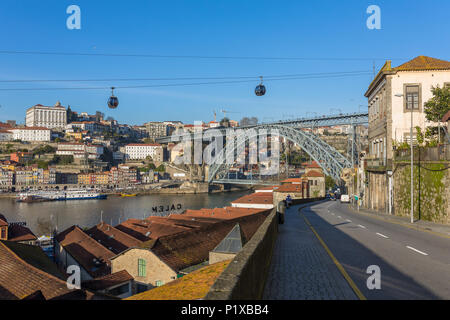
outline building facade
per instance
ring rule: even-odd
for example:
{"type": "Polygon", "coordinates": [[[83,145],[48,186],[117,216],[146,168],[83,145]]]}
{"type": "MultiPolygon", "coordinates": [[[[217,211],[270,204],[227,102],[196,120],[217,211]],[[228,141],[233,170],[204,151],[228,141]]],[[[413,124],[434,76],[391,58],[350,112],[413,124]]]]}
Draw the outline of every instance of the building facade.
{"type": "Polygon", "coordinates": [[[423,133],[428,126],[437,126],[437,124],[426,120],[424,109],[424,105],[432,96],[432,87],[442,87],[450,85],[450,62],[424,56],[420,56],[397,67],[391,67],[391,61],[387,61],[370,85],[365,95],[368,99],[368,107],[369,119],[368,136],[369,150],[365,158],[367,171],[366,194],[364,201],[365,206],[374,210],[382,210],[392,214],[393,200],[393,182],[392,175],[387,174],[392,171],[392,162],[394,155],[394,149],[402,143],[410,144],[411,116],[412,118],[413,138],[413,144],[417,144],[417,134],[416,127],[420,127],[423,133]]]}
{"type": "Polygon", "coordinates": [[[125,146],[125,156],[127,160],[139,160],[146,159],[149,155],[154,161],[161,162],[164,160],[164,151],[162,145],[154,143],[152,144],[129,144],[125,146]]]}
{"type": "Polygon", "coordinates": [[[64,129],[67,123],[67,112],[65,108],[58,101],[53,107],[49,106],[45,106],[38,104],[28,109],[26,113],[26,127],[43,127],[51,129],[64,129]]]}
{"type": "Polygon", "coordinates": [[[8,131],[12,133],[12,136],[13,140],[18,140],[30,142],[46,142],[51,141],[51,130],[45,127],[33,127],[29,126],[31,127],[26,127],[9,129],[8,131]]]}

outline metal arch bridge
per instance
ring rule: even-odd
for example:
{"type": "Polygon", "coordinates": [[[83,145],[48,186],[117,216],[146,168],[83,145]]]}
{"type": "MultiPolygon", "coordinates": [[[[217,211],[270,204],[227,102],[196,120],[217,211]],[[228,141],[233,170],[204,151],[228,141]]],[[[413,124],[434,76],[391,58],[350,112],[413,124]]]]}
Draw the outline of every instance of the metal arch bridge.
{"type": "MultiPolygon", "coordinates": [[[[261,130],[265,130],[263,134],[269,134],[274,133],[291,141],[299,146],[313,158],[323,169],[326,174],[338,180],[343,169],[351,167],[353,163],[335,149],[313,134],[289,126],[274,124],[264,124],[248,130],[247,138],[250,140],[259,136],[261,130]]],[[[227,145],[225,152],[221,152],[216,159],[215,163],[209,167],[208,182],[219,182],[223,181],[233,164],[228,164],[225,160],[230,158],[235,159],[236,151],[242,149],[246,142],[246,139],[240,139],[235,146],[234,142],[231,148],[227,145]]]]}
{"type": "MultiPolygon", "coordinates": [[[[316,161],[322,168],[325,174],[329,175],[335,179],[340,181],[340,176],[343,169],[352,167],[352,161],[345,157],[334,148],[327,144],[317,136],[309,132],[297,129],[339,125],[349,125],[353,126],[368,123],[368,113],[353,113],[310,118],[304,118],[259,124],[236,128],[245,131],[248,139],[259,135],[259,130],[265,130],[265,134],[269,134],[276,131],[276,133],[298,145],[316,161]]],[[[235,159],[236,153],[247,139],[239,140],[237,144],[233,143],[233,147],[225,146],[225,151],[218,154],[215,163],[209,167],[208,182],[225,183],[231,182],[226,176],[233,164],[227,164],[225,159],[235,159]]],[[[155,140],[160,143],[164,143],[180,141],[188,137],[191,139],[202,138],[192,133],[183,133],[157,139],[155,140]]],[[[233,178],[232,183],[259,183],[263,184],[262,181],[234,180],[233,178]]],[[[227,129],[220,129],[225,137],[227,129]]]]}

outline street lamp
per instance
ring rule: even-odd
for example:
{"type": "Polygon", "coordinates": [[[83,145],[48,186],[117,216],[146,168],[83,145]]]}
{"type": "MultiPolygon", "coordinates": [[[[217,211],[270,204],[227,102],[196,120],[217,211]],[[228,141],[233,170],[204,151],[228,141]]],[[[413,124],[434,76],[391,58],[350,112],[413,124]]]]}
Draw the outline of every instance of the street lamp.
{"type": "MultiPolygon", "coordinates": [[[[413,173],[414,175],[413,166],[413,105],[411,108],[411,118],[410,135],[411,163],[410,162],[411,170],[411,214],[410,212],[411,223],[414,223],[414,202],[413,204],[414,199],[413,190],[414,192],[413,183],[413,173]]],[[[395,94],[396,97],[404,97],[404,94],[395,94]]]]}

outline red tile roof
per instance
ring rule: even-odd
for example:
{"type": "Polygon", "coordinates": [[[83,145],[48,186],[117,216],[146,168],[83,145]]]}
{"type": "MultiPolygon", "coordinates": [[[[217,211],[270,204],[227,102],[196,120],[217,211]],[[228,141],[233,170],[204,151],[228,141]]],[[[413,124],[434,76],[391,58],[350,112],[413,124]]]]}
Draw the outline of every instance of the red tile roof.
{"type": "Polygon", "coordinates": [[[147,247],[164,262],[175,271],[179,271],[190,266],[196,265],[208,260],[209,254],[225,237],[238,222],[247,241],[250,239],[264,221],[270,211],[267,210],[260,213],[245,216],[229,220],[225,220],[199,228],[193,229],[189,231],[161,237],[156,241],[141,244],[143,248],[147,247]]]}
{"type": "Polygon", "coordinates": [[[250,194],[237,199],[231,202],[233,204],[240,204],[244,203],[257,204],[272,204],[273,202],[273,197],[272,193],[261,192],[257,192],[257,193],[250,194]]]}
{"type": "Polygon", "coordinates": [[[109,259],[116,255],[91,237],[90,237],[77,226],[73,226],[56,235],[55,239],[79,264],[94,278],[108,274],[110,271],[110,263],[109,259]],[[97,259],[98,263],[94,260],[97,259]]]}
{"type": "Polygon", "coordinates": [[[189,228],[181,226],[177,226],[172,224],[161,222],[154,222],[146,220],[132,219],[128,219],[128,220],[115,227],[121,231],[141,241],[147,241],[152,239],[156,239],[162,236],[182,232],[188,230],[189,228]]]}
{"type": "Polygon", "coordinates": [[[419,71],[440,70],[450,70],[450,61],[442,60],[426,56],[419,56],[399,66],[392,69],[392,70],[397,71],[419,71]]]}
{"type": "Polygon", "coordinates": [[[33,241],[37,239],[37,238],[32,231],[28,228],[24,226],[17,224],[10,224],[8,230],[8,240],[17,242],[20,241],[33,241]]]}
{"type": "Polygon", "coordinates": [[[50,129],[45,127],[39,127],[35,126],[37,127],[20,127],[8,129],[11,131],[12,130],[43,130],[50,131],[50,129]]]}
{"type": "Polygon", "coordinates": [[[290,178],[286,179],[280,182],[285,183],[301,183],[302,181],[302,179],[300,178],[290,178]]]}
{"type": "Polygon", "coordinates": [[[255,189],[255,193],[259,191],[264,191],[269,190],[273,191],[275,187],[276,189],[277,185],[275,185],[273,186],[262,187],[255,189]]]}
{"type": "Polygon", "coordinates": [[[300,184],[286,184],[282,185],[273,191],[276,192],[302,192],[302,185],[300,184]]]}
{"type": "Polygon", "coordinates": [[[118,229],[117,229],[106,223],[101,223],[86,231],[87,234],[95,240],[116,254],[117,254],[131,247],[136,246],[141,243],[141,241],[118,229]]]}
{"type": "Polygon", "coordinates": [[[318,171],[314,170],[310,170],[310,171],[304,174],[303,177],[324,177],[324,174],[318,171]]]}
{"type": "Polygon", "coordinates": [[[113,286],[121,285],[134,279],[126,270],[122,270],[117,272],[100,277],[95,279],[82,282],[82,287],[88,289],[95,291],[98,290],[102,290],[107,289],[113,286]]]}
{"type": "Polygon", "coordinates": [[[314,161],[311,163],[306,165],[306,168],[321,168],[316,161],[314,161]]]}
{"type": "MultiPolygon", "coordinates": [[[[21,258],[10,248],[5,244],[9,242],[0,241],[0,300],[16,300],[24,298],[40,290],[46,299],[56,298],[63,295],[70,294],[72,291],[67,288],[66,282],[26,262],[21,258]]],[[[16,247],[27,247],[27,249],[41,249],[37,247],[17,244],[16,247]]],[[[92,298],[92,293],[87,296],[92,298]]],[[[44,257],[45,255],[42,251],[44,257]]]]}
{"type": "Polygon", "coordinates": [[[182,214],[175,215],[171,215],[171,217],[178,216],[191,217],[198,218],[196,217],[212,218],[224,220],[228,220],[249,215],[251,215],[267,211],[267,209],[242,208],[232,207],[225,207],[223,208],[206,209],[194,210],[187,210],[182,214]]]}
{"type": "Polygon", "coordinates": [[[8,226],[7,220],[1,213],[0,216],[0,226],[8,226]]]}
{"type": "Polygon", "coordinates": [[[143,143],[141,144],[137,143],[133,143],[131,144],[127,144],[126,147],[129,146],[161,146],[161,144],[155,143],[146,143],[148,144],[143,143]]]}

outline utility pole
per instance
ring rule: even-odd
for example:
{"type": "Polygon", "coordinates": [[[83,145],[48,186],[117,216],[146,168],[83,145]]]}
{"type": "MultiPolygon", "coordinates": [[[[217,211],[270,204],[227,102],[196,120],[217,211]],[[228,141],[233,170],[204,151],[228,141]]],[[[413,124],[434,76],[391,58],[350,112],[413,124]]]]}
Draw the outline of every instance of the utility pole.
{"type": "Polygon", "coordinates": [[[414,190],[413,183],[414,177],[414,173],[413,168],[414,170],[413,163],[413,116],[413,105],[411,105],[411,122],[410,133],[411,153],[411,223],[414,223],[414,196],[413,192],[414,190]]]}

